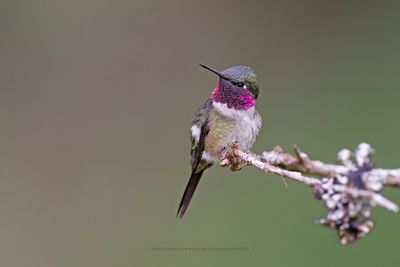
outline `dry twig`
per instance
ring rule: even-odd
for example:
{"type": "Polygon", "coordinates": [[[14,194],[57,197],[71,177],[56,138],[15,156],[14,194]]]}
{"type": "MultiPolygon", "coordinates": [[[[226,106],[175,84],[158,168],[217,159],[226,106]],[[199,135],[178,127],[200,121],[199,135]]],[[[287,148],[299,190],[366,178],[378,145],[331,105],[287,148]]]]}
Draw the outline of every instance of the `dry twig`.
{"type": "Polygon", "coordinates": [[[373,227],[373,223],[370,218],[372,208],[377,205],[385,208],[392,212],[399,212],[397,205],[379,193],[386,186],[400,187],[400,169],[375,169],[369,160],[374,151],[369,144],[363,143],[358,146],[354,153],[347,149],[341,150],[338,154],[338,159],[342,164],[328,164],[321,161],[313,160],[296,145],[294,155],[284,153],[280,147],[276,147],[273,151],[263,152],[261,156],[239,151],[237,141],[230,146],[226,149],[222,155],[220,162],[221,166],[228,166],[233,170],[239,170],[245,165],[252,165],[266,172],[271,173],[300,182],[313,188],[314,195],[319,199],[324,200],[329,212],[326,217],[319,220],[320,224],[336,229],[343,245],[359,239],[367,234],[373,227]],[[305,174],[319,175],[322,179],[306,176],[305,174]]]}

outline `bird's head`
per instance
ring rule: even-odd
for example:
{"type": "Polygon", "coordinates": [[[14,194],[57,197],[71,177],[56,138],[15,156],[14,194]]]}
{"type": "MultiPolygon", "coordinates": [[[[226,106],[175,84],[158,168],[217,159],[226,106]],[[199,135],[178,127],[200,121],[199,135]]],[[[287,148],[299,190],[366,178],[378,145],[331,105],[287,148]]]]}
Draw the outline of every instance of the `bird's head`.
{"type": "Polygon", "coordinates": [[[226,89],[237,90],[247,90],[253,95],[254,99],[257,99],[259,92],[259,85],[257,81],[257,76],[253,69],[247,66],[242,66],[238,65],[230,67],[220,72],[204,64],[200,64],[200,66],[214,73],[220,77],[220,82],[221,82],[220,86],[226,89]]]}
{"type": "Polygon", "coordinates": [[[254,105],[257,98],[259,94],[259,85],[257,81],[257,76],[252,68],[245,66],[233,66],[224,70],[220,72],[204,64],[200,64],[200,66],[210,71],[219,76],[219,79],[217,87],[214,90],[212,94],[212,99],[215,101],[225,103],[230,107],[233,107],[237,109],[246,109],[254,105]]]}

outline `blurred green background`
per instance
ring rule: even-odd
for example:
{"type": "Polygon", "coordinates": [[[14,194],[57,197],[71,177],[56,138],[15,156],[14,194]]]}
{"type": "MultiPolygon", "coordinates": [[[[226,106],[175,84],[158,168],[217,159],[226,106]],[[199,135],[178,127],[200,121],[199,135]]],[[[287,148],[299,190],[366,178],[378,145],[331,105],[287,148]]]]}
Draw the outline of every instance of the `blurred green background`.
{"type": "MultiPolygon", "coordinates": [[[[259,152],[280,145],[288,151],[297,143],[314,158],[334,162],[338,150],[345,147],[353,148],[361,141],[370,142],[376,150],[375,163],[382,167],[400,167],[399,139],[400,56],[399,1],[176,1],[2,1],[0,5],[0,124],[0,266],[70,266],[378,266],[396,266],[398,262],[400,216],[378,208],[373,211],[376,227],[369,236],[353,245],[340,246],[335,232],[312,223],[325,213],[323,204],[314,199],[309,188],[290,182],[287,190],[279,177],[265,174],[251,167],[235,173],[220,167],[207,171],[183,221],[174,217],[189,174],[189,130],[192,113],[208,98],[217,78],[198,67],[197,63],[205,63],[220,69],[236,64],[248,64],[257,71],[262,86],[257,108],[263,117],[264,124],[253,151],[259,152]],[[154,250],[168,248],[244,247],[244,251],[184,251],[154,250]]],[[[400,192],[393,189],[384,193],[400,204],[400,192]]]]}

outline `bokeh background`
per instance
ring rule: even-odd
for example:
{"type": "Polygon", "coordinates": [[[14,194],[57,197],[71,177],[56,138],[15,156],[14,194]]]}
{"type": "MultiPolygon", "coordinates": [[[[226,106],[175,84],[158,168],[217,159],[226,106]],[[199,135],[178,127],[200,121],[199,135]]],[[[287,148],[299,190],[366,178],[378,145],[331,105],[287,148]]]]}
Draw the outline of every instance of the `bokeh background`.
{"type": "MultiPolygon", "coordinates": [[[[397,266],[400,240],[400,216],[378,208],[373,211],[376,227],[368,237],[353,245],[340,246],[335,232],[312,223],[325,212],[322,203],[315,200],[308,188],[290,181],[287,189],[279,177],[264,174],[252,167],[235,174],[224,168],[213,168],[206,173],[183,221],[174,217],[189,174],[189,148],[188,131],[193,112],[208,98],[217,78],[198,67],[197,63],[205,63],[220,69],[236,64],[248,64],[258,72],[262,89],[257,105],[265,123],[253,150],[259,152],[280,145],[288,151],[297,143],[314,158],[334,162],[338,150],[345,147],[353,148],[361,141],[370,142],[376,150],[375,163],[382,167],[400,167],[399,121],[400,67],[399,1],[163,1],[146,0],[120,1],[38,1],[1,1],[0,13],[0,266],[92,267],[97,266],[302,266],[397,266]],[[172,251],[164,248],[186,248],[243,247],[243,251],[172,251]]],[[[400,192],[392,188],[384,193],[400,204],[400,192]]]]}

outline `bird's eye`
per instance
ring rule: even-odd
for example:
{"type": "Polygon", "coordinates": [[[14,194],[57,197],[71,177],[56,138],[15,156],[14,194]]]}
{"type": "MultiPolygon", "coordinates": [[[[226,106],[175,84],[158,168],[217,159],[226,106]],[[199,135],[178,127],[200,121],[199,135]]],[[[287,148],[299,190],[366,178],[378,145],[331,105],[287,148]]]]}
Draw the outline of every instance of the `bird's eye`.
{"type": "Polygon", "coordinates": [[[243,87],[244,87],[244,83],[240,82],[236,84],[238,85],[236,86],[243,87]]]}

